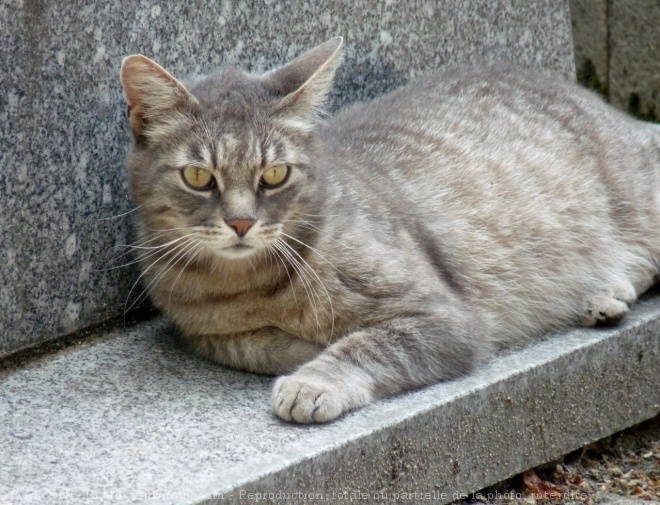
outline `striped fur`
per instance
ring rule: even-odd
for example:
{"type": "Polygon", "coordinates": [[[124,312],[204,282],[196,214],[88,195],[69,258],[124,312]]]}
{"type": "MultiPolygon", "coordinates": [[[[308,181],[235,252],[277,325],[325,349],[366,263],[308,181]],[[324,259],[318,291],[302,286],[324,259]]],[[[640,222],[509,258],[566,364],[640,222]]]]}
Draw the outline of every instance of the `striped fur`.
{"type": "Polygon", "coordinates": [[[231,70],[204,78],[186,87],[157,66],[144,65],[143,57],[128,57],[121,74],[129,105],[143,116],[130,119],[136,138],[128,160],[129,187],[140,212],[140,254],[145,292],[174,321],[197,352],[228,366],[268,374],[286,374],[275,382],[272,407],[280,418],[301,423],[324,422],[383,396],[466,374],[489,358],[495,348],[575,325],[618,321],[656,277],[660,255],[659,199],[660,133],[616,111],[577,86],[507,66],[448,69],[366,104],[352,106],[324,124],[319,114],[340,59],[341,39],[333,39],[263,77],[231,70]],[[182,182],[181,171],[187,164],[210,170],[218,185],[206,191],[193,191],[182,182]],[[270,165],[289,165],[288,181],[273,190],[260,185],[260,176],[270,165]],[[235,218],[255,222],[243,238],[225,222],[235,218]]]}

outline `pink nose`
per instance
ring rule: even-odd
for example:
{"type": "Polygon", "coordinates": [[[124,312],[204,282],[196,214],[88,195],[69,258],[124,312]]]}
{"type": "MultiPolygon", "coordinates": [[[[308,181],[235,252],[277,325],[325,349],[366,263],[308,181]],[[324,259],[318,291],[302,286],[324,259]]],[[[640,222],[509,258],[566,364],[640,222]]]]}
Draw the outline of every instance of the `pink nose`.
{"type": "Polygon", "coordinates": [[[232,228],[233,228],[239,237],[243,237],[255,223],[255,220],[249,219],[238,219],[234,220],[227,221],[225,222],[232,228]]]}

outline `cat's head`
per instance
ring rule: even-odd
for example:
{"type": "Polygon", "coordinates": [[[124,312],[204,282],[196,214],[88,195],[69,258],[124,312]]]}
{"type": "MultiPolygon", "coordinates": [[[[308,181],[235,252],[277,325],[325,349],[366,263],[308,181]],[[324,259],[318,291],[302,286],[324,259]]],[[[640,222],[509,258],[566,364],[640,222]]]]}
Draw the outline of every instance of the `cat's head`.
{"type": "Polygon", "coordinates": [[[145,235],[157,242],[194,243],[199,250],[227,259],[239,259],[262,253],[284,236],[298,233],[297,222],[316,209],[318,178],[314,159],[318,152],[317,130],[320,110],[332,85],[335,72],[340,62],[342,38],[334,38],[303,54],[289,64],[260,76],[254,76],[231,70],[199,79],[186,86],[153,61],[141,55],[128,56],[123,62],[121,76],[134,143],[128,158],[129,187],[133,198],[139,206],[145,235]]]}

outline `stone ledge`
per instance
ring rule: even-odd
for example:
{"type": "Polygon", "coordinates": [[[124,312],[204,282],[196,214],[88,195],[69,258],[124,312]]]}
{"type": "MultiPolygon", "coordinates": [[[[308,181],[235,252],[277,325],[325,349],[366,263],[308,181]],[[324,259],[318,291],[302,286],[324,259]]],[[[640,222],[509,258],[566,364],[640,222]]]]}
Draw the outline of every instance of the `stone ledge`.
{"type": "Polygon", "coordinates": [[[438,504],[479,489],[654,416],[660,412],[660,299],[654,298],[640,303],[625,323],[616,329],[572,331],[502,356],[469,377],[428,388],[372,405],[327,426],[292,426],[281,422],[269,412],[269,398],[272,379],[228,370],[192,357],[176,347],[167,325],[160,319],[103,339],[89,347],[64,353],[0,377],[0,505],[62,503],[167,504],[256,503],[257,493],[292,493],[261,497],[260,502],[317,503],[316,492],[328,503],[368,497],[372,503],[376,494],[384,501],[425,501],[424,492],[438,504]]]}

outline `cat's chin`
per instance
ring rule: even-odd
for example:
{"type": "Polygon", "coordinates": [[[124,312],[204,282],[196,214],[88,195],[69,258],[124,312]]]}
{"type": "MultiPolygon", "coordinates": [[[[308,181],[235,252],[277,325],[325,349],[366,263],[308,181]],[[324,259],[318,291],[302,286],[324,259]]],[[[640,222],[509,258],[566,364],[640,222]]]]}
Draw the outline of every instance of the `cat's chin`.
{"type": "Polygon", "coordinates": [[[236,244],[234,245],[214,250],[214,253],[224,259],[244,259],[254,255],[260,250],[254,247],[243,244],[236,244]]]}

